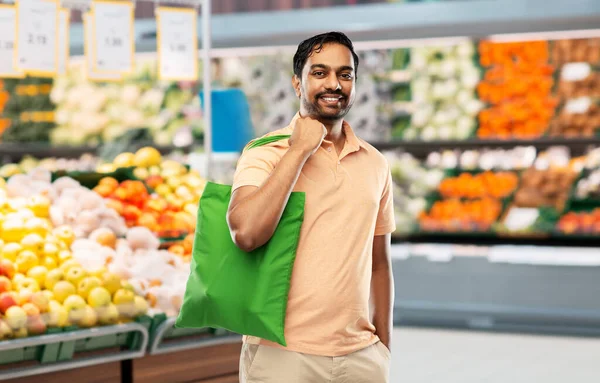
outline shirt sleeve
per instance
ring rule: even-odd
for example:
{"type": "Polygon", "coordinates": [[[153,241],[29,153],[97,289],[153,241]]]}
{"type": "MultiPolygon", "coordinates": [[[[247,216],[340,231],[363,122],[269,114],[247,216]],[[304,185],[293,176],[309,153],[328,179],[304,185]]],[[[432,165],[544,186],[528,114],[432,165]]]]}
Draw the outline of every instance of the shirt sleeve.
{"type": "Polygon", "coordinates": [[[391,172],[388,164],[386,170],[386,179],[385,184],[380,202],[375,231],[376,236],[384,235],[392,233],[396,230],[394,206],[393,205],[393,188],[391,172]]]}
{"type": "Polygon", "coordinates": [[[265,182],[275,167],[278,161],[277,153],[275,149],[270,147],[257,147],[243,152],[238,162],[233,180],[232,191],[244,186],[254,186],[259,187],[265,182]]]}

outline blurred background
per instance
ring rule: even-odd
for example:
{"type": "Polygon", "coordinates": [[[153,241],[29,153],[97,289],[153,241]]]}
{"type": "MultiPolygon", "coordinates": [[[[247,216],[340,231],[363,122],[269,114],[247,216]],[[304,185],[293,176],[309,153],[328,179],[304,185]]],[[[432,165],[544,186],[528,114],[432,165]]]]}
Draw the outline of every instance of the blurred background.
{"type": "Polygon", "coordinates": [[[600,3],[596,0],[370,0],[181,0],[104,3],[84,0],[1,2],[0,7],[0,380],[19,382],[75,380],[79,382],[236,382],[241,338],[221,329],[174,329],[189,270],[197,207],[206,181],[230,183],[240,151],[248,140],[285,126],[300,107],[291,86],[293,54],[299,41],[323,31],[340,30],[352,39],[360,56],[357,97],[348,119],[358,135],[383,152],[392,166],[397,227],[392,248],[396,294],[392,382],[599,382],[597,356],[600,351],[600,3]],[[210,113],[205,91],[210,83],[210,113]]]}

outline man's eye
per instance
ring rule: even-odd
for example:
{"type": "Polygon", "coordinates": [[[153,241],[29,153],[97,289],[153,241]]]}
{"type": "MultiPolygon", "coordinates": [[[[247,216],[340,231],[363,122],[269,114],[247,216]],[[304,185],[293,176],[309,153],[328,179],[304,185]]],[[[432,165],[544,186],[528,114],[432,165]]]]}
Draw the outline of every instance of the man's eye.
{"type": "Polygon", "coordinates": [[[346,79],[352,79],[352,75],[347,73],[346,74],[342,74],[342,77],[346,79]]]}
{"type": "Polygon", "coordinates": [[[324,75],[324,72],[320,71],[317,71],[313,73],[315,76],[320,76],[324,75]]]}

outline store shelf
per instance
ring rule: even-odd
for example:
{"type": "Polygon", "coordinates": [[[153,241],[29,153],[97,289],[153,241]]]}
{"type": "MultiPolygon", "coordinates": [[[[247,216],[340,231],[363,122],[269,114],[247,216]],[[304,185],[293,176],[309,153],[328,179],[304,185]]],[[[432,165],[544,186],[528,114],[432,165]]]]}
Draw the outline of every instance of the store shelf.
{"type": "Polygon", "coordinates": [[[442,244],[446,243],[455,244],[469,244],[482,246],[505,245],[528,245],[541,246],[570,247],[575,246],[589,248],[600,247],[600,236],[594,237],[575,237],[571,238],[567,237],[531,238],[515,236],[515,237],[506,236],[484,235],[479,235],[471,233],[449,233],[445,235],[438,234],[416,233],[411,235],[401,236],[395,236],[391,239],[393,243],[435,243],[442,244]]]}
{"type": "MultiPolygon", "coordinates": [[[[426,256],[395,256],[393,263],[396,296],[395,305],[395,320],[397,324],[424,325],[468,328],[495,331],[515,331],[600,336],[600,310],[597,303],[600,287],[597,281],[600,274],[600,266],[562,266],[510,262],[506,259],[493,261],[484,256],[454,256],[442,262],[433,261],[426,256]]],[[[528,249],[521,249],[521,254],[527,253],[528,249]]],[[[392,251],[403,253],[402,248],[392,251]]]]}
{"type": "Polygon", "coordinates": [[[148,355],[156,355],[194,349],[230,344],[241,342],[241,337],[237,335],[222,331],[218,331],[213,334],[213,331],[208,329],[187,330],[188,336],[183,335],[175,337],[169,337],[168,334],[174,331],[174,326],[176,321],[176,317],[170,317],[160,323],[152,332],[153,334],[148,350],[148,355]]]}
{"type": "MultiPolygon", "coordinates": [[[[486,36],[505,33],[519,33],[576,30],[598,28],[600,17],[600,2],[593,0],[572,0],[568,2],[561,0],[459,0],[455,1],[391,4],[374,4],[349,7],[333,7],[271,12],[261,12],[215,15],[211,19],[213,48],[226,48],[295,46],[306,37],[329,30],[340,30],[345,32],[356,42],[377,41],[462,36],[486,36]]],[[[152,19],[136,20],[135,36],[137,52],[156,51],[156,22],[152,19]]],[[[83,29],[81,24],[73,24],[70,29],[71,55],[81,55],[83,51],[83,29]]],[[[199,18],[197,29],[199,38],[202,34],[202,26],[199,18]]]]}
{"type": "Polygon", "coordinates": [[[552,146],[566,146],[570,148],[573,155],[579,155],[584,154],[589,147],[600,145],[600,137],[584,138],[543,137],[538,139],[524,140],[510,139],[512,140],[482,140],[478,139],[458,140],[413,141],[370,142],[379,150],[386,150],[401,149],[406,152],[410,153],[419,158],[424,158],[433,151],[442,150],[459,150],[488,148],[492,149],[499,148],[513,148],[519,146],[533,146],[540,150],[544,150],[552,146]]]}
{"type": "MultiPolygon", "coordinates": [[[[77,158],[84,154],[97,154],[101,148],[100,146],[54,146],[47,143],[0,143],[0,163],[19,162],[24,156],[32,156],[38,158],[56,157],[57,158],[77,158]]],[[[159,146],[149,143],[139,142],[131,150],[147,146],[151,146],[156,148],[163,154],[178,150],[189,152],[192,147],[159,146]]]]}
{"type": "Polygon", "coordinates": [[[55,349],[52,357],[42,358],[49,353],[43,353],[38,364],[20,366],[16,364],[3,366],[0,370],[0,380],[12,379],[101,364],[143,357],[147,348],[149,336],[148,330],[142,323],[133,323],[71,331],[12,340],[3,340],[0,344],[0,352],[8,351],[12,353],[17,353],[24,349],[41,346],[55,349]],[[86,351],[99,350],[103,347],[97,347],[100,343],[104,343],[109,351],[102,353],[96,353],[92,355],[86,355],[86,351]],[[131,347],[119,347],[118,339],[125,339],[131,347]],[[107,343],[107,339],[116,340],[107,343]],[[90,343],[95,344],[89,348],[90,343]]]}

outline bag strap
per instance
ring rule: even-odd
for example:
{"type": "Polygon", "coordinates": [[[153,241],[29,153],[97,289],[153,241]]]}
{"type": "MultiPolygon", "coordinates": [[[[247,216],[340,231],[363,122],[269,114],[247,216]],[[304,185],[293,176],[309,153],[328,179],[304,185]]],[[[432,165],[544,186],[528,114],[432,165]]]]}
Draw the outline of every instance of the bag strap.
{"type": "Polygon", "coordinates": [[[292,136],[290,135],[275,135],[271,136],[268,136],[257,139],[252,141],[247,145],[246,150],[251,149],[269,144],[273,142],[276,142],[281,140],[288,139],[292,136]]]}

